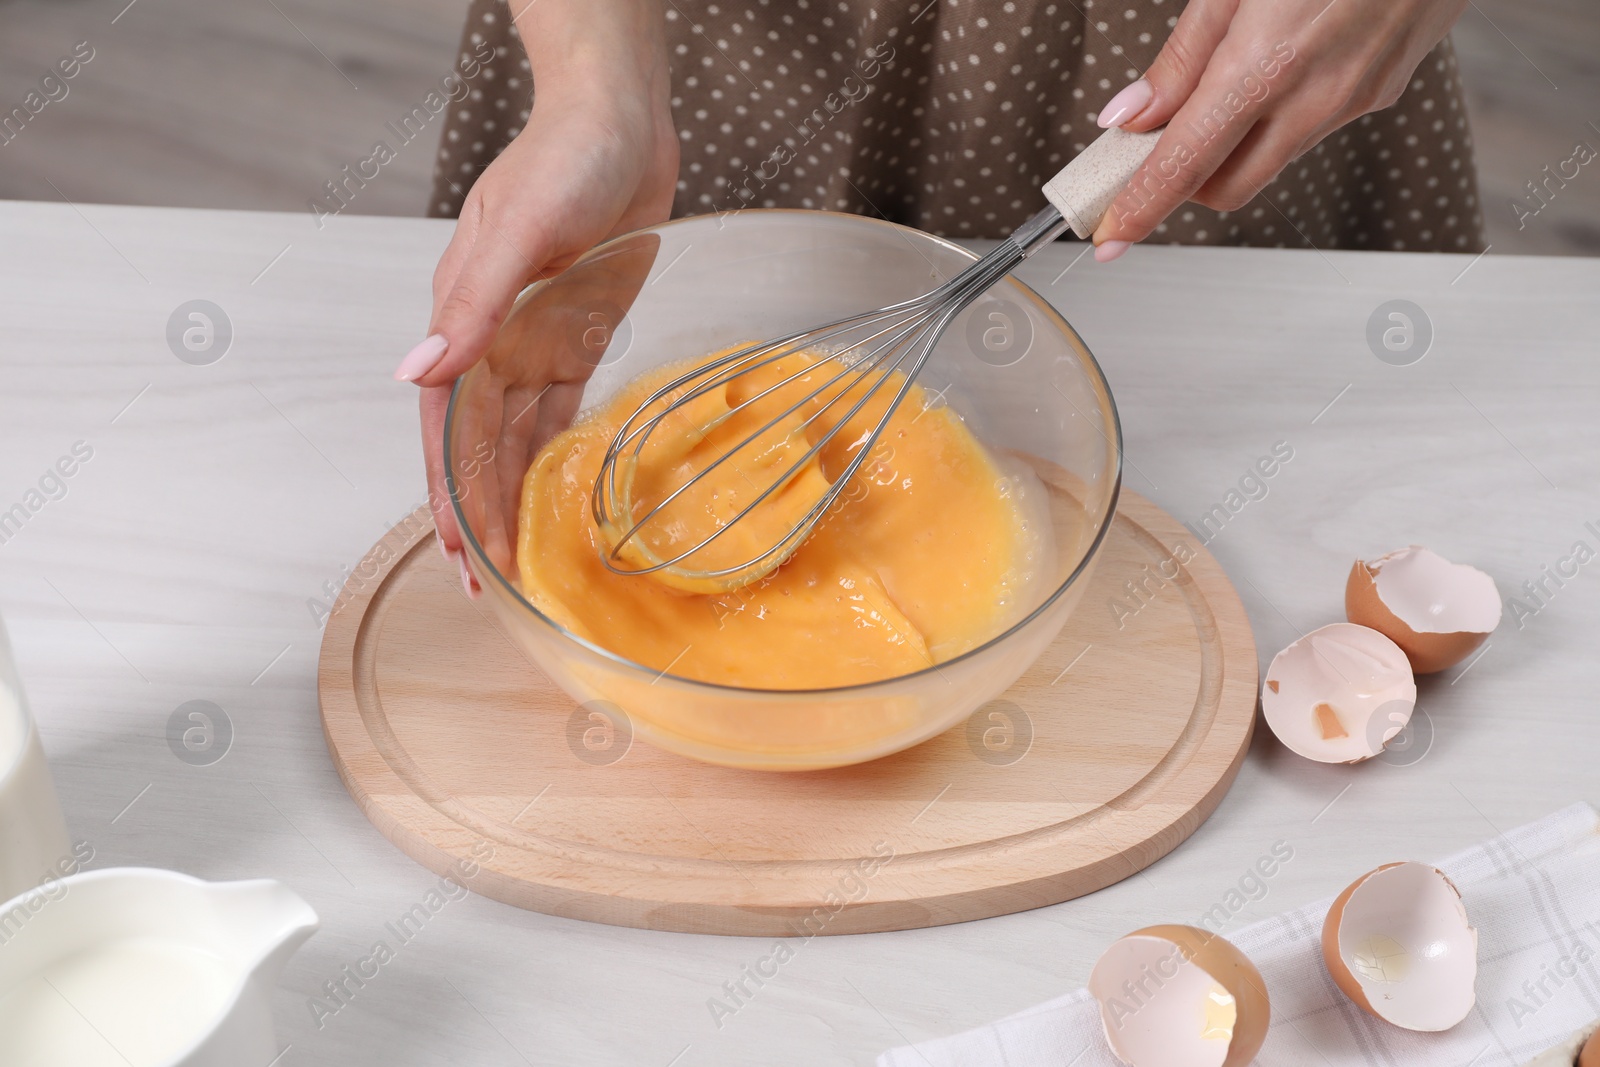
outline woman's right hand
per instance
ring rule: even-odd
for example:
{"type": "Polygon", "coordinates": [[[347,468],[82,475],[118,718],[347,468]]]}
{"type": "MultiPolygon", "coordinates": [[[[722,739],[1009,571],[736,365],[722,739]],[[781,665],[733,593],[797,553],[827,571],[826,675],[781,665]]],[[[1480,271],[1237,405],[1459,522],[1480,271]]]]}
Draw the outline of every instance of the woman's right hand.
{"type": "MultiPolygon", "coordinates": [[[[541,0],[526,7],[517,24],[528,51],[538,90],[527,126],[470,188],[452,238],[435,271],[429,335],[403,359],[394,377],[420,385],[421,424],[430,504],[442,550],[454,558],[462,541],[448,500],[443,457],[443,425],[451,384],[484,355],[519,292],[531,282],[560,272],[595,245],[615,235],[664,221],[670,214],[677,178],[679,142],[672,124],[663,13],[659,0],[541,0]]],[[[571,372],[552,365],[549,387],[571,372]]]]}

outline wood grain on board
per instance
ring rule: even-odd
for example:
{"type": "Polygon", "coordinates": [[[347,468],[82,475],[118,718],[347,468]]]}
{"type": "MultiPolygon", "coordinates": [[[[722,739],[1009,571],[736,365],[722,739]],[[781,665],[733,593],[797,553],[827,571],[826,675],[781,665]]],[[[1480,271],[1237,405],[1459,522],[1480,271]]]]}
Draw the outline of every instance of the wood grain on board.
{"type": "Polygon", "coordinates": [[[455,568],[434,551],[427,521],[395,527],[356,573],[347,601],[326,627],[318,673],[322,716],[330,752],[347,788],[370,820],[408,855],[442,875],[464,860],[479,864],[469,887],[516,906],[580,919],[653,929],[749,935],[832,934],[925,927],[1020,911],[1080,896],[1135,874],[1183,841],[1213,811],[1238,771],[1256,716],[1257,659],[1247,617],[1221,568],[1184,528],[1151,503],[1126,490],[1087,593],[1050,649],[1011,689],[956,728],[912,749],[870,763],[821,771],[774,773],[711,766],[613,735],[614,753],[586,745],[574,702],[527,661],[481,606],[462,595],[455,568]]]}

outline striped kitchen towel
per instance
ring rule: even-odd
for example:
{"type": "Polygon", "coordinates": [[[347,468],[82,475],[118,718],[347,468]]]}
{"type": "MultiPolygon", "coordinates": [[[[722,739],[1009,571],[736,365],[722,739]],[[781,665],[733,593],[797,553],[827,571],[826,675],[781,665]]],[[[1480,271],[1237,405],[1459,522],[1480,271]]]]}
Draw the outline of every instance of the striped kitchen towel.
{"type": "MultiPolygon", "coordinates": [[[[1470,919],[1480,934],[1476,1008],[1462,1023],[1442,1034],[1414,1033],[1396,1028],[1360,1010],[1340,993],[1326,971],[1319,946],[1322,920],[1334,897],[1248,926],[1227,935],[1262,971],[1272,1001],[1272,1024],[1257,1064],[1326,1064],[1332,1067],[1519,1067],[1600,1016],[1600,813],[1581,802],[1463,851],[1439,864],[1460,890],[1470,919]]],[[[1080,990],[978,1029],[885,1052],[877,1061],[882,1067],[1119,1067],[1104,1039],[1097,1005],[1086,990],[1080,990]]]]}

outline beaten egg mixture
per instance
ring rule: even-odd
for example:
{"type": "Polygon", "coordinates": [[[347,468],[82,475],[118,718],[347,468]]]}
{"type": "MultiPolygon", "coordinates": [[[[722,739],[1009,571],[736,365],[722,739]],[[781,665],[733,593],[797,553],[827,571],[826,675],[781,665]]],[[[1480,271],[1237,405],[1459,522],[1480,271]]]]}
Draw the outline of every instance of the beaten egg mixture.
{"type": "MultiPolygon", "coordinates": [[[[624,421],[653,391],[689,369],[677,363],[638,378],[541,449],[525,477],[519,518],[518,565],[522,593],[545,615],[584,639],[644,666],[683,678],[750,688],[805,689],[845,686],[911,674],[966,652],[999,634],[1021,615],[1022,590],[1041,567],[1049,523],[1032,518],[1043,506],[1043,489],[1019,471],[1004,470],[954,411],[913,383],[881,436],[821,523],[780,568],[744,587],[728,589],[666,569],[647,575],[616,575],[602,563],[621,531],[599,527],[591,510],[591,492],[608,446],[624,421]]],[[[904,379],[897,371],[853,414],[866,389],[838,359],[798,351],[691,400],[655,429],[637,460],[618,470],[630,516],[641,517],[699,471],[707,476],[664,507],[621,551],[624,566],[636,567],[670,557],[723,527],[846,417],[831,441],[731,529],[679,566],[699,571],[737,565],[774,542],[816,503],[856,455],[904,379]],[[718,466],[712,462],[752,433],[758,439],[718,466]],[[823,395],[786,415],[784,410],[818,388],[823,395]]]]}

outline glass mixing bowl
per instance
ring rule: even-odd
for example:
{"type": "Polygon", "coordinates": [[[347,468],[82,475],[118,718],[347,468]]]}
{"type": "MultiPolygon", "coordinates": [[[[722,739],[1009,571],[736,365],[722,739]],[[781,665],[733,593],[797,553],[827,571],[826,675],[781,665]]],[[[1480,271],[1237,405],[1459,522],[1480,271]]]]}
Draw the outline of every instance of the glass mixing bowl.
{"type": "Polygon", "coordinates": [[[971,263],[975,255],[951,243],[905,227],[858,216],[799,210],[748,210],[682,219],[614,239],[521,294],[486,357],[454,386],[444,432],[447,482],[471,569],[505,631],[574,701],[626,719],[634,734],[655,746],[714,763],[759,769],[811,769],[863,762],[913,746],[957,724],[1007,689],[1054,639],[1078,600],[1114,512],[1120,482],[1121,440],[1116,410],[1100,367],[1070,325],[1033,290],[1008,277],[954,320],[917,380],[931,402],[951,405],[987,446],[1013,468],[1024,463],[1044,485],[1053,550],[1025,594],[1019,621],[972,651],[912,674],[848,687],[805,690],[742,688],[691,680],[630,661],[563,628],[532,605],[521,593],[515,547],[522,478],[540,447],[580,415],[647,370],[737,344],[784,334],[924,293],[971,263]]]}

